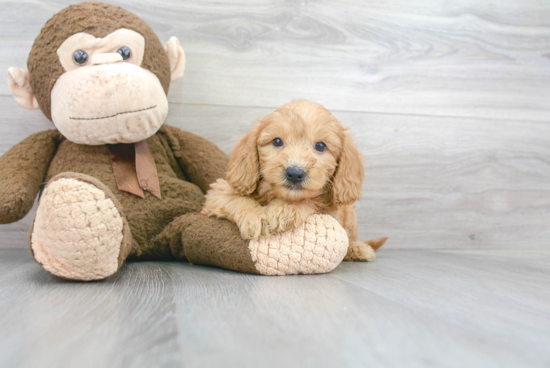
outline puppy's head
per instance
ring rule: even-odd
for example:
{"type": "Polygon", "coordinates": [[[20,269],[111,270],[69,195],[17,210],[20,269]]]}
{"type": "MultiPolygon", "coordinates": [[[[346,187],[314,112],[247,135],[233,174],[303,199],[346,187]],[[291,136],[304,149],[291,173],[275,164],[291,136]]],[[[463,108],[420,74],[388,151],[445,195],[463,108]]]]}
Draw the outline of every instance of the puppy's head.
{"type": "Polygon", "coordinates": [[[359,199],[364,172],[359,152],[343,127],[331,113],[319,104],[303,100],[295,100],[281,107],[257,122],[238,144],[232,153],[226,179],[237,191],[244,195],[251,195],[256,189],[261,180],[277,198],[295,201],[323,196],[325,201],[336,205],[353,203],[359,199]]]}

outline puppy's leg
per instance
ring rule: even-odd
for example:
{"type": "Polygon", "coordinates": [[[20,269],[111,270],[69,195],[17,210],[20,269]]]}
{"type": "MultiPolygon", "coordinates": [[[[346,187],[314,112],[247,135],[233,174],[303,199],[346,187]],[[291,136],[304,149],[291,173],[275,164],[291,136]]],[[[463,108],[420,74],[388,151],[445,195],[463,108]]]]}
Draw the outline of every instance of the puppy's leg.
{"type": "Polygon", "coordinates": [[[308,217],[316,212],[316,209],[314,205],[306,203],[288,203],[279,199],[275,199],[268,203],[264,208],[269,232],[272,233],[282,232],[292,228],[300,227],[305,222],[308,217]]]}
{"type": "Polygon", "coordinates": [[[374,249],[369,245],[364,242],[358,241],[353,241],[355,242],[350,242],[346,256],[344,258],[345,261],[361,261],[365,262],[372,261],[376,257],[374,249]]]}
{"type": "Polygon", "coordinates": [[[340,207],[332,215],[337,219],[347,232],[349,240],[349,247],[346,255],[344,259],[346,261],[372,261],[376,256],[375,251],[383,245],[388,238],[381,238],[365,242],[357,240],[357,216],[355,210],[355,206],[351,206],[344,206],[340,207]]]}
{"type": "Polygon", "coordinates": [[[262,235],[269,235],[266,218],[262,206],[257,202],[251,198],[242,196],[238,193],[223,179],[218,179],[215,183],[211,184],[211,188],[205,196],[205,204],[201,213],[211,216],[215,216],[219,218],[225,218],[237,224],[240,230],[243,239],[256,239],[262,235]]]}

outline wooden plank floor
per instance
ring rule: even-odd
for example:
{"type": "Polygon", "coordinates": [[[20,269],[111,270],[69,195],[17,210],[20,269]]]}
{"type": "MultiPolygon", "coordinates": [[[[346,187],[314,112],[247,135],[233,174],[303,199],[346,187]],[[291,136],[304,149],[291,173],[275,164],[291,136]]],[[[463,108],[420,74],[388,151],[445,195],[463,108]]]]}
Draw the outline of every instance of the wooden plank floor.
{"type": "MultiPolygon", "coordinates": [[[[360,238],[391,237],[375,262],[368,264],[343,264],[327,276],[259,277],[174,262],[130,263],[106,282],[80,283],[63,281],[46,274],[32,259],[27,249],[27,234],[34,212],[18,223],[0,226],[0,367],[424,367],[550,367],[550,1],[537,0],[486,1],[328,0],[184,0],[111,0],[144,18],[165,42],[175,34],[187,54],[185,77],[171,85],[168,123],[208,138],[229,154],[238,136],[244,134],[255,120],[295,97],[322,102],[351,131],[366,160],[365,196],[357,205],[360,238]]],[[[49,17],[76,0],[0,0],[0,71],[12,66],[23,68],[34,40],[49,17]]],[[[19,109],[8,91],[5,73],[0,85],[0,155],[31,133],[54,127],[40,112],[19,109]]]]}
{"type": "Polygon", "coordinates": [[[344,263],[330,274],[313,276],[262,277],[174,262],[129,263],[117,274],[104,282],[79,283],[60,280],[46,274],[25,250],[0,250],[0,367],[7,367],[285,367],[519,367],[548,367],[550,363],[550,251],[473,251],[383,250],[372,264],[344,263]]]}

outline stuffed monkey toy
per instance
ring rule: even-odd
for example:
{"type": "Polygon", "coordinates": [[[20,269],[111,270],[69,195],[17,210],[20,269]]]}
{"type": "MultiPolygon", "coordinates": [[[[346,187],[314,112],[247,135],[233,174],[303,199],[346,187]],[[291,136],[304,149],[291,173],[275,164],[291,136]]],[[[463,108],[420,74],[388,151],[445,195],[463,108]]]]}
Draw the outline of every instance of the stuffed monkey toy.
{"type": "Polygon", "coordinates": [[[211,218],[199,214],[210,183],[225,176],[229,158],[212,143],[195,135],[163,124],[168,112],[167,95],[170,83],[183,75],[185,63],[184,52],[174,36],[163,46],[155,33],[141,18],[119,7],[97,2],[88,2],[69,6],[53,16],[45,25],[36,39],[28,59],[28,71],[14,68],[8,70],[9,87],[19,105],[29,109],[40,109],[58,128],[31,135],[0,157],[1,184],[0,201],[0,223],[12,223],[24,217],[32,207],[37,194],[41,191],[36,215],[29,236],[29,247],[36,261],[47,271],[61,278],[77,280],[101,280],[117,272],[127,258],[136,260],[185,259],[192,263],[215,266],[242,272],[269,275],[328,273],[342,261],[348,246],[346,233],[336,220],[326,215],[314,215],[300,228],[259,240],[243,240],[236,225],[226,220],[211,218]]]}

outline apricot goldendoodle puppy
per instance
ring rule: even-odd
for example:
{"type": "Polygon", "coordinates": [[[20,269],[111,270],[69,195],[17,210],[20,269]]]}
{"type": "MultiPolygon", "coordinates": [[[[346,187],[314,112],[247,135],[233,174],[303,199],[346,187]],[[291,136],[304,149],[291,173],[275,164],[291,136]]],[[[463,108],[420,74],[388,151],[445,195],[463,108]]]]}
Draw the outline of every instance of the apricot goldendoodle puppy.
{"type": "Polygon", "coordinates": [[[363,242],[357,240],[357,219],[354,203],[360,199],[364,170],[359,152],[346,130],[330,112],[319,104],[303,100],[295,100],[281,107],[254,124],[249,132],[239,142],[232,153],[226,179],[218,179],[207,194],[203,213],[231,220],[237,224],[244,239],[253,239],[299,226],[312,214],[328,214],[337,219],[347,232],[350,243],[345,261],[371,261],[375,256],[374,251],[383,245],[386,238],[363,242]]]}

